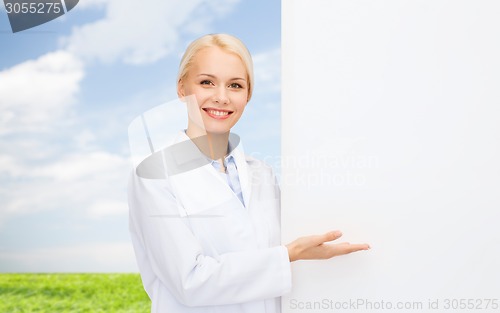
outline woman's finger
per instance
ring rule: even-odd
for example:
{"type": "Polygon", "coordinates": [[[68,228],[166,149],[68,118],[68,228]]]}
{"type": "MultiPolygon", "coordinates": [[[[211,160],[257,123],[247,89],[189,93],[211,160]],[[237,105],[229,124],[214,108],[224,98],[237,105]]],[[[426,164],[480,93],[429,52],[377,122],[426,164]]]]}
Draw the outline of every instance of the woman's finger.
{"type": "Polygon", "coordinates": [[[340,248],[345,252],[344,254],[350,253],[363,250],[367,250],[371,248],[370,247],[368,244],[347,244],[343,245],[339,245],[339,249],[340,248]]]}
{"type": "Polygon", "coordinates": [[[342,232],[337,230],[335,231],[328,232],[322,235],[319,235],[318,241],[317,243],[318,245],[323,243],[333,241],[341,237],[342,236],[342,232]]]}

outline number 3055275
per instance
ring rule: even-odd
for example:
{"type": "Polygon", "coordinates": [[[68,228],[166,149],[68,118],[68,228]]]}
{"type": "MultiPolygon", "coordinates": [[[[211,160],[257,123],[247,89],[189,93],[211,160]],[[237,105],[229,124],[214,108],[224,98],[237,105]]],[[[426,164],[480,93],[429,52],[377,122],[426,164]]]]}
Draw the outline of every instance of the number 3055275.
{"type": "Polygon", "coordinates": [[[59,14],[62,10],[61,3],[48,3],[39,2],[35,3],[5,3],[5,7],[8,14],[14,13],[15,14],[59,14]]]}

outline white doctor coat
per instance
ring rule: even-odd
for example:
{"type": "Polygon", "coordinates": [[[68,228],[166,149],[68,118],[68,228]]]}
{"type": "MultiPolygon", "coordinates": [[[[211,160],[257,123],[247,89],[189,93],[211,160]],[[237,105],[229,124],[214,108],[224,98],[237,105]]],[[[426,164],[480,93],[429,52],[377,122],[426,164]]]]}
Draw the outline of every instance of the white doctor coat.
{"type": "MultiPolygon", "coordinates": [[[[130,232],[140,272],[145,289],[152,301],[151,312],[172,313],[190,312],[273,313],[281,312],[280,296],[291,290],[291,270],[287,248],[280,245],[280,209],[279,190],[271,168],[258,160],[247,156],[237,147],[233,152],[240,179],[245,207],[216,170],[209,164],[184,172],[155,179],[139,177],[136,170],[132,173],[129,184],[130,232]]],[[[174,155],[174,160],[180,164],[187,161],[184,156],[174,155]]],[[[190,140],[183,132],[178,140],[190,140]]],[[[158,166],[158,171],[163,171],[162,166],[158,166]]]]}

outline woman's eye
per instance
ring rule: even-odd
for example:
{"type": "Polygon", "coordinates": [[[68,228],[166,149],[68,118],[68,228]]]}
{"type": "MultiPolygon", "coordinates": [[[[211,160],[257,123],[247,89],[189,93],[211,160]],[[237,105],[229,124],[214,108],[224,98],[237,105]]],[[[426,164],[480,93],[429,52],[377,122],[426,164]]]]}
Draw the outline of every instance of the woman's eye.
{"type": "Polygon", "coordinates": [[[199,83],[202,85],[212,85],[212,82],[208,80],[204,80],[199,83]]]}
{"type": "Polygon", "coordinates": [[[234,88],[239,88],[237,89],[243,88],[242,85],[241,85],[237,83],[233,83],[229,85],[229,87],[234,88]]]}

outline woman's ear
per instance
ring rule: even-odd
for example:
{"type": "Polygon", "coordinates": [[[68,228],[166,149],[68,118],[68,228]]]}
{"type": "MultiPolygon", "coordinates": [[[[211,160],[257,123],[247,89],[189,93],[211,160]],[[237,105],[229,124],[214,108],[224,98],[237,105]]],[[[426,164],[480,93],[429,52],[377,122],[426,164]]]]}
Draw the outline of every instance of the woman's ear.
{"type": "Polygon", "coordinates": [[[178,79],[180,80],[177,83],[177,93],[179,98],[183,98],[185,97],[185,93],[184,86],[182,79],[178,79]]]}

